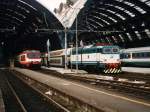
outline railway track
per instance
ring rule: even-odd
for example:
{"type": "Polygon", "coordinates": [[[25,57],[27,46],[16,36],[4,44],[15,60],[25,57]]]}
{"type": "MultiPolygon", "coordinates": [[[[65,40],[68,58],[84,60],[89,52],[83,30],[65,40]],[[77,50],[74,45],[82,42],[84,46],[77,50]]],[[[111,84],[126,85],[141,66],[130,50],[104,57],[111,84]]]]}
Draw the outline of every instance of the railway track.
{"type": "Polygon", "coordinates": [[[134,73],[130,73],[126,72],[124,73],[117,75],[119,76],[115,76],[113,77],[124,78],[131,80],[134,80],[132,81],[136,80],[139,81],[137,80],[141,81],[145,81],[150,84],[150,75],[148,74],[144,74],[134,73]]]}
{"type": "MultiPolygon", "coordinates": [[[[68,95],[67,94],[55,89],[56,88],[51,88],[51,87],[46,85],[31,78],[19,72],[15,71],[11,71],[11,72],[16,74],[16,78],[17,76],[21,81],[26,83],[27,85],[32,86],[30,87],[39,93],[43,96],[45,97],[45,99],[49,100],[59,107],[60,109],[61,107],[61,111],[57,111],[60,112],[105,112],[103,111],[98,109],[88,104],[81,101],[80,100],[68,95]]],[[[51,111],[54,112],[56,111],[51,111]]]]}
{"type": "Polygon", "coordinates": [[[133,73],[127,72],[123,72],[119,74],[105,74],[94,71],[89,72],[89,75],[98,75],[111,76],[117,79],[118,78],[123,78],[133,81],[137,80],[135,81],[145,81],[150,84],[150,75],[148,74],[133,73]]]}
{"type": "Polygon", "coordinates": [[[12,86],[8,80],[7,79],[7,83],[10,90],[12,94],[15,98],[16,100],[17,105],[18,103],[18,108],[21,108],[19,110],[23,112],[27,112],[27,111],[22,102],[21,101],[21,100],[17,94],[12,86]]]}
{"type": "Polygon", "coordinates": [[[83,82],[87,84],[94,85],[98,87],[100,87],[107,88],[112,90],[116,90],[120,92],[132,94],[137,97],[143,98],[146,99],[148,99],[146,98],[150,99],[150,83],[145,83],[147,82],[134,80],[121,79],[118,77],[111,77],[95,75],[83,75],[67,74],[60,74],[54,71],[50,71],[45,69],[42,69],[37,71],[48,75],[54,75],[52,76],[68,79],[74,81],[83,82]]]}
{"type": "Polygon", "coordinates": [[[18,77],[15,76],[17,75],[13,72],[3,71],[5,72],[3,72],[5,76],[2,77],[5,78],[5,84],[2,85],[6,85],[7,84],[7,87],[5,86],[3,89],[3,91],[7,88],[7,90],[5,93],[9,95],[6,95],[4,94],[5,103],[6,107],[6,111],[9,112],[13,112],[11,111],[18,112],[71,112],[69,111],[60,105],[55,102],[53,102],[49,99],[48,99],[46,95],[43,94],[39,91],[34,88],[29,84],[22,80],[18,77]],[[7,99],[10,98],[12,99],[7,99]]]}
{"type": "Polygon", "coordinates": [[[5,77],[3,72],[1,71],[0,70],[1,77],[0,75],[1,83],[1,87],[3,94],[3,96],[5,104],[5,110],[8,112],[14,111],[15,112],[27,112],[27,111],[20,99],[16,93],[14,89],[6,77],[5,77]]]}

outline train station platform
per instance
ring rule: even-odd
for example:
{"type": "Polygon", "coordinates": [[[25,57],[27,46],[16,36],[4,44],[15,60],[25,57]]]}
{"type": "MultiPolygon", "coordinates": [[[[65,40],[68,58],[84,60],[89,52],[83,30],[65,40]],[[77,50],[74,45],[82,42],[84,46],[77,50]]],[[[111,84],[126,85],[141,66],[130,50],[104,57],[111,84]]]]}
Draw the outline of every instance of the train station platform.
{"type": "Polygon", "coordinates": [[[134,67],[122,67],[122,71],[125,72],[135,73],[146,74],[150,74],[150,68],[146,68],[134,67]]]}
{"type": "Polygon", "coordinates": [[[77,99],[81,99],[79,100],[82,101],[95,107],[105,111],[106,112],[149,112],[150,110],[150,102],[145,101],[138,99],[129,97],[105,90],[99,88],[91,87],[78,83],[69,81],[65,79],[58,78],[53,76],[47,75],[37,72],[31,70],[16,68],[13,69],[29,77],[47,85],[60,91],[77,99]]]}
{"type": "Polygon", "coordinates": [[[5,106],[3,100],[3,98],[1,90],[0,91],[0,112],[5,112],[5,106]]]}
{"type": "Polygon", "coordinates": [[[83,70],[79,70],[77,71],[74,69],[72,69],[72,70],[68,68],[69,69],[55,67],[41,67],[44,69],[53,70],[59,73],[64,74],[77,74],[75,73],[82,74],[87,74],[87,72],[83,70]]]}

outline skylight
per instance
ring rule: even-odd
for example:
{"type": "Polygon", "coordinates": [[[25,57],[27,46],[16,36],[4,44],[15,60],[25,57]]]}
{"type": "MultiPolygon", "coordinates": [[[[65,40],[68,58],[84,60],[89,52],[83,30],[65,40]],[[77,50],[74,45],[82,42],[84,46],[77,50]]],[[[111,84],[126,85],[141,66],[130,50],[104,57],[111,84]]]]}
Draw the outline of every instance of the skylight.
{"type": "Polygon", "coordinates": [[[141,14],[145,14],[147,12],[141,8],[137,6],[133,7],[141,13],[141,14]]]}
{"type": "Polygon", "coordinates": [[[136,36],[137,34],[138,39],[142,39],[142,38],[139,32],[137,31],[135,31],[136,36]]]}
{"type": "Polygon", "coordinates": [[[146,3],[149,7],[150,5],[150,1],[147,1],[146,3]]]}
{"type": "Polygon", "coordinates": [[[131,7],[136,6],[134,4],[126,1],[124,1],[125,4],[131,6],[131,7]]]}
{"type": "Polygon", "coordinates": [[[17,5],[17,7],[23,10],[27,13],[30,13],[30,11],[25,8],[20,6],[21,5],[17,5]]]}
{"type": "Polygon", "coordinates": [[[126,33],[130,41],[132,41],[132,38],[130,34],[128,33],[126,33]]]}
{"type": "Polygon", "coordinates": [[[115,38],[117,37],[112,36],[113,39],[115,43],[118,43],[117,39],[115,38]]]}
{"type": "Polygon", "coordinates": [[[127,10],[123,11],[132,17],[136,17],[134,16],[136,15],[131,12],[127,10]]]}
{"type": "Polygon", "coordinates": [[[127,19],[121,15],[119,13],[115,14],[123,20],[127,19]]]}
{"type": "Polygon", "coordinates": [[[113,14],[117,13],[111,10],[106,10],[109,12],[113,14]]]}
{"type": "Polygon", "coordinates": [[[116,23],[117,21],[117,20],[111,17],[107,17],[116,23]]]}
{"type": "Polygon", "coordinates": [[[17,0],[20,2],[24,4],[37,11],[38,10],[29,4],[21,0],[17,0]]]}
{"type": "Polygon", "coordinates": [[[121,38],[122,42],[126,42],[125,41],[121,34],[118,36],[121,38]]]}
{"type": "Polygon", "coordinates": [[[145,32],[150,39],[150,30],[149,29],[145,29],[145,32]]]}
{"type": "Polygon", "coordinates": [[[142,2],[146,2],[148,0],[139,0],[142,2]]]}

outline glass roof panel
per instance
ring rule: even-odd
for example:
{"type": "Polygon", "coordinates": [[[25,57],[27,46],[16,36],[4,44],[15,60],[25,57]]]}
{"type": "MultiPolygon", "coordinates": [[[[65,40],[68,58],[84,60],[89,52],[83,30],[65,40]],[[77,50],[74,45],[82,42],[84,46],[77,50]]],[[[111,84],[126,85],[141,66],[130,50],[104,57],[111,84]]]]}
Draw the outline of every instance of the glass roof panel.
{"type": "Polygon", "coordinates": [[[25,19],[27,17],[22,14],[16,11],[10,9],[6,9],[6,10],[16,14],[17,15],[18,15],[25,19]]]}
{"type": "Polygon", "coordinates": [[[98,13],[100,14],[106,17],[107,17],[107,15],[103,13],[98,13]]]}
{"type": "Polygon", "coordinates": [[[137,34],[138,39],[142,39],[142,38],[139,32],[137,31],[135,31],[136,36],[137,34]]]}
{"type": "Polygon", "coordinates": [[[117,21],[117,20],[111,17],[107,17],[116,23],[117,21]]]}
{"type": "Polygon", "coordinates": [[[99,14],[110,19],[115,22],[117,22],[117,20],[103,13],[102,13],[95,11],[95,13],[99,14]]]}
{"type": "Polygon", "coordinates": [[[116,0],[114,1],[123,2],[123,0],[122,0],[116,0]]]}
{"type": "MultiPolygon", "coordinates": [[[[109,25],[111,24],[107,21],[97,16],[93,16],[93,17],[98,19],[109,25]]],[[[96,22],[96,21],[95,20],[95,22],[96,22]]]]}
{"type": "Polygon", "coordinates": [[[109,12],[113,14],[117,13],[111,10],[106,10],[109,12]]]}
{"type": "Polygon", "coordinates": [[[149,29],[145,29],[145,32],[150,39],[150,30],[149,29]]]}
{"type": "Polygon", "coordinates": [[[150,1],[147,1],[146,3],[149,7],[150,5],[150,1]]]}
{"type": "Polygon", "coordinates": [[[18,21],[22,23],[23,21],[9,14],[5,13],[5,15],[18,21]]]}
{"type": "Polygon", "coordinates": [[[138,6],[133,7],[141,13],[141,14],[145,14],[147,12],[138,6]]]}
{"type": "Polygon", "coordinates": [[[115,43],[118,43],[117,38],[114,36],[112,36],[113,39],[115,43]]]}
{"type": "Polygon", "coordinates": [[[119,36],[122,41],[122,42],[126,42],[125,41],[122,35],[120,34],[119,36]]]}
{"type": "Polygon", "coordinates": [[[148,0],[139,0],[142,2],[146,2],[148,0]]]}
{"type": "Polygon", "coordinates": [[[108,43],[113,43],[111,41],[107,36],[106,39],[108,43]]]}
{"type": "Polygon", "coordinates": [[[125,9],[119,6],[115,6],[115,8],[122,10],[122,11],[125,10],[125,9]]]}
{"type": "Polygon", "coordinates": [[[136,17],[134,16],[136,15],[131,12],[127,10],[125,10],[123,11],[132,17],[136,17]]]}
{"type": "Polygon", "coordinates": [[[17,0],[20,2],[24,4],[37,11],[38,10],[29,4],[21,0],[17,0]]]}
{"type": "Polygon", "coordinates": [[[30,13],[30,11],[23,7],[19,5],[17,5],[17,7],[23,10],[27,13],[30,13]]]}
{"type": "Polygon", "coordinates": [[[124,4],[128,5],[132,7],[136,5],[127,1],[124,1],[124,4]]]}
{"type": "Polygon", "coordinates": [[[97,29],[97,28],[94,24],[90,24],[90,30],[92,25],[93,28],[91,29],[95,28],[97,29]]]}
{"type": "Polygon", "coordinates": [[[123,20],[127,19],[118,13],[115,14],[123,20]]]}
{"type": "Polygon", "coordinates": [[[132,41],[132,38],[130,34],[128,33],[126,33],[130,41],[132,41]]]}

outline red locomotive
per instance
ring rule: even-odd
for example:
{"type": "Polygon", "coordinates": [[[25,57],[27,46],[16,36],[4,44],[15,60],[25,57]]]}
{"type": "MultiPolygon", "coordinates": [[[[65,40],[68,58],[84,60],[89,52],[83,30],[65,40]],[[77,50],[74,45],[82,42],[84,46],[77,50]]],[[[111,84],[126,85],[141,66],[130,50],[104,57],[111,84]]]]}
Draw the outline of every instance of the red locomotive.
{"type": "Polygon", "coordinates": [[[20,67],[25,67],[29,68],[34,67],[40,67],[41,65],[41,55],[40,51],[36,50],[28,50],[24,51],[17,56],[17,60],[16,61],[17,65],[22,66],[20,67]]]}

